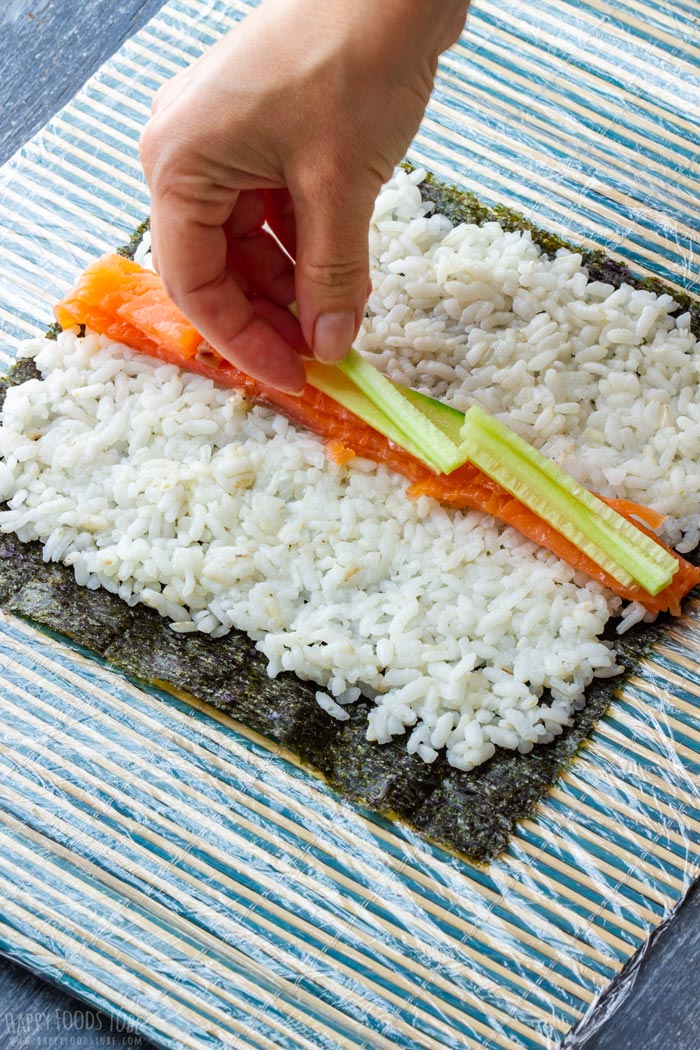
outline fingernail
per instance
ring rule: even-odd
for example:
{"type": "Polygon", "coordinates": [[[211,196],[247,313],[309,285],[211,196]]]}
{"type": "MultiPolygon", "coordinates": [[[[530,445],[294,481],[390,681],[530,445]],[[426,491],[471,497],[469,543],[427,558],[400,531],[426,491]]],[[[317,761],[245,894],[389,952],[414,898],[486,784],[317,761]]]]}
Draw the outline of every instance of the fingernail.
{"type": "Polygon", "coordinates": [[[314,330],[313,347],[314,356],[319,360],[327,363],[336,362],[344,358],[348,352],[355,336],[355,314],[351,311],[339,312],[322,314],[317,318],[314,330]]]}
{"type": "Polygon", "coordinates": [[[285,393],[292,396],[299,397],[304,393],[305,384],[300,385],[296,384],[292,385],[288,385],[279,383],[271,384],[283,393],[285,393]]]}

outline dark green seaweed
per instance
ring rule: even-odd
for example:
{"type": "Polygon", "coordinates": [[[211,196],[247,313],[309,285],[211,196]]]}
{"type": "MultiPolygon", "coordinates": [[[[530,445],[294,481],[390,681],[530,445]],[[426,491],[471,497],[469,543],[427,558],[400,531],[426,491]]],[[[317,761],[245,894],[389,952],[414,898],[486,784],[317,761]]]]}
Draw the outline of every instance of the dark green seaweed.
{"type": "MultiPolygon", "coordinates": [[[[619,288],[623,283],[659,294],[670,294],[678,305],[679,312],[688,311],[691,315],[691,327],[696,335],[700,335],[700,301],[679,289],[669,287],[663,280],[651,276],[639,277],[624,262],[610,258],[602,249],[582,248],[559,236],[539,228],[514,210],[502,205],[486,206],[473,194],[445,184],[429,174],[419,187],[423,198],[434,203],[436,211],[446,215],[453,222],[470,222],[479,225],[495,220],[506,230],[516,232],[529,231],[534,242],[548,255],[552,256],[561,248],[580,254],[591,279],[619,288]]],[[[407,170],[411,170],[411,165],[405,165],[407,170]]]]}
{"type": "MultiPolygon", "coordinates": [[[[431,840],[482,862],[504,849],[517,820],[530,816],[564,765],[572,760],[609,704],[617,680],[595,680],[587,691],[587,706],[575,716],[575,723],[553,742],[524,755],[499,750],[489,762],[468,773],[452,770],[442,756],[430,766],[414,755],[409,755],[401,738],[381,747],[365,740],[368,701],[361,700],[349,709],[350,720],[341,723],[331,718],[315,703],[315,687],[288,674],[269,679],[265,660],[246,636],[236,631],[217,641],[200,634],[175,634],[157,613],[142,606],[130,607],[105,590],[91,591],[76,584],[70,567],[43,563],[40,542],[23,544],[13,535],[0,535],[0,606],[83,646],[137,680],[174,687],[222,709],[249,728],[295,753],[305,764],[325,777],[342,797],[408,823],[431,840]]],[[[633,668],[665,624],[663,618],[615,645],[628,671],[633,668]]]]}
{"type": "MultiPolygon", "coordinates": [[[[169,686],[214,705],[272,742],[294,752],[308,767],[324,777],[343,799],[368,807],[377,814],[406,822],[427,839],[484,863],[504,849],[517,822],[530,816],[564,767],[573,761],[611,701],[620,679],[595,680],[586,692],[586,706],[575,715],[574,723],[554,741],[525,755],[499,750],[490,761],[468,773],[453,770],[441,755],[431,766],[407,752],[402,738],[381,746],[367,742],[365,732],[370,702],[363,699],[349,708],[350,720],[341,723],[328,716],[314,700],[315,687],[286,673],[273,680],[266,674],[266,662],[246,636],[238,631],[216,641],[199,634],[176,635],[157,613],[139,605],[131,608],[110,593],[79,588],[69,567],[43,563],[40,543],[21,544],[14,536],[0,536],[0,605],[91,650],[134,679],[169,686]]],[[[533,226],[516,213],[503,207],[487,208],[472,195],[428,177],[421,187],[423,195],[452,220],[481,223],[495,219],[510,230],[530,230],[534,241],[547,253],[574,246],[533,226]]],[[[658,292],[671,291],[659,281],[637,279],[624,265],[595,250],[582,253],[591,277],[618,286],[623,281],[658,292]]],[[[609,630],[623,665],[631,672],[665,626],[668,618],[660,617],[654,625],[641,626],[621,641],[609,630]]],[[[0,383],[0,408],[7,386],[39,376],[32,362],[20,361],[0,383]]],[[[693,329],[698,335],[700,324],[697,305],[673,290],[679,309],[691,309],[693,329]]],[[[148,224],[146,220],[119,253],[132,258],[148,224]]]]}
{"type": "Polygon", "coordinates": [[[135,253],[139,246],[142,240],[144,235],[150,227],[150,220],[147,216],[138,226],[126,244],[117,248],[116,253],[130,259],[134,258],[135,253]]]}

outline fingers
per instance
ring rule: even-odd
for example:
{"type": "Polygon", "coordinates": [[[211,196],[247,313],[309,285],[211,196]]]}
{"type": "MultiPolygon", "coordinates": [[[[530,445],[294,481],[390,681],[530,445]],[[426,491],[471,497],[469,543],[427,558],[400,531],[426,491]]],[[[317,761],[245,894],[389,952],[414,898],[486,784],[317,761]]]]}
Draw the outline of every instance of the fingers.
{"type": "Polygon", "coordinates": [[[291,346],[300,354],[308,357],[311,353],[303,338],[299,324],[287,307],[283,307],[262,296],[253,293],[249,299],[255,316],[268,324],[291,346]]]}
{"type": "Polygon", "coordinates": [[[304,367],[300,357],[267,321],[254,317],[237,336],[229,339],[225,344],[217,345],[212,343],[220,354],[243,371],[264,383],[291,394],[300,394],[304,389],[306,378],[304,367]]]}
{"type": "MultiPolygon", "coordinates": [[[[152,210],[153,239],[160,272],[167,293],[202,335],[222,356],[254,378],[291,393],[300,393],[305,381],[303,365],[297,352],[276,329],[265,320],[259,318],[227,265],[227,240],[224,226],[230,215],[222,214],[224,206],[220,201],[203,207],[199,202],[155,196],[152,210]]],[[[231,212],[230,201],[225,210],[231,212]]]]}
{"type": "Polygon", "coordinates": [[[351,186],[346,178],[329,178],[319,185],[316,192],[301,191],[293,194],[297,233],[296,280],[297,303],[302,331],[316,358],[330,363],[341,360],[350,348],[361,322],[369,280],[368,231],[379,182],[375,185],[369,181],[364,186],[351,186]]]}
{"type": "Polygon", "coordinates": [[[439,47],[456,33],[468,0],[442,0],[441,4],[355,3],[339,0],[294,0],[258,4],[239,26],[157,94],[153,117],[142,136],[142,162],[153,195],[153,252],[167,290],[185,313],[220,354],[265,382],[298,391],[304,383],[298,332],[278,310],[296,298],[303,337],[320,360],[337,361],[347,353],[360,324],[368,286],[368,229],[376,195],[417,129],[430,91],[439,47]],[[265,216],[278,241],[265,229],[265,216]]]}
{"type": "Polygon", "coordinates": [[[264,190],[267,222],[292,259],[296,259],[296,225],[293,202],[288,189],[264,190]]]}
{"type": "Polygon", "coordinates": [[[224,226],[228,244],[227,265],[258,291],[280,305],[286,306],[295,299],[294,267],[292,261],[271,234],[262,228],[266,218],[266,199],[262,191],[251,190],[240,192],[236,205],[224,226]]]}

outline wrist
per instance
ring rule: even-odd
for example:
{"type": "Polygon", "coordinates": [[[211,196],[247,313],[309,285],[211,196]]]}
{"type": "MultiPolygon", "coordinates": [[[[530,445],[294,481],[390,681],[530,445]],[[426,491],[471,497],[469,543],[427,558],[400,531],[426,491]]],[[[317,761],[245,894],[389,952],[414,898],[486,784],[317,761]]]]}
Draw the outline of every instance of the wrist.
{"type": "MultiPolygon", "coordinates": [[[[436,62],[439,55],[456,41],[464,28],[470,0],[363,0],[355,0],[354,10],[360,13],[368,41],[374,35],[380,38],[383,46],[410,55],[420,52],[436,62]]],[[[348,0],[340,0],[340,4],[344,6],[348,0]]],[[[386,61],[386,52],[382,57],[386,61]]]]}
{"type": "Polygon", "coordinates": [[[386,62],[392,52],[411,55],[420,52],[434,60],[457,40],[465,23],[470,0],[350,0],[263,0],[258,12],[273,22],[286,18],[308,33],[309,43],[322,44],[323,38],[330,42],[342,38],[371,53],[371,57],[386,62]]]}
{"type": "Polygon", "coordinates": [[[433,50],[435,58],[454,43],[459,37],[465,25],[470,0],[383,0],[383,5],[388,9],[393,9],[392,14],[395,20],[406,22],[408,30],[418,38],[429,43],[433,50]]]}

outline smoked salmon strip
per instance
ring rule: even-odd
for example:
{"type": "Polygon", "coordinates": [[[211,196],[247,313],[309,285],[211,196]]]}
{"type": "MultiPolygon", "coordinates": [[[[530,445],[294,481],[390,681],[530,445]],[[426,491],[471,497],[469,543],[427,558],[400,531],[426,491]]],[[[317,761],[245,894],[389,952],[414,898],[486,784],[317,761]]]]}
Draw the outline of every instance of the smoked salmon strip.
{"type": "MultiPolygon", "coordinates": [[[[54,310],[61,328],[81,325],[137,350],[200,374],[237,391],[254,401],[270,406],[324,438],[334,461],[341,463],[356,455],[375,461],[403,475],[411,482],[406,493],[413,499],[425,495],[456,508],[480,510],[509,525],[625,599],[641,603],[650,612],[680,613],[682,600],[700,581],[700,570],[671,550],[679,565],[670,584],[653,597],[640,586],[623,587],[546,522],[471,464],[465,464],[450,474],[440,476],[329,397],[307,384],[300,396],[285,394],[250,377],[215,353],[168,298],[158,275],[115,253],[103,257],[87,268],[74,288],[54,310]]],[[[605,500],[647,535],[664,520],[654,511],[625,500],[605,500]]]]}

